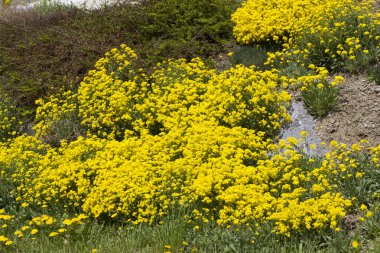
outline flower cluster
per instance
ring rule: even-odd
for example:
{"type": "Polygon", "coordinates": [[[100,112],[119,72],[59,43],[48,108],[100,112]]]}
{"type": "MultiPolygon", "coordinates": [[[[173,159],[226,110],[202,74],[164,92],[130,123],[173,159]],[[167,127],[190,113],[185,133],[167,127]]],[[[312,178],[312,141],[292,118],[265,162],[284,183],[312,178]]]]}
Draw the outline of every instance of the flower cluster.
{"type": "Polygon", "coordinates": [[[238,42],[246,44],[268,40],[278,42],[286,41],[290,38],[301,35],[306,31],[316,26],[325,15],[333,15],[335,10],[340,7],[348,5],[355,5],[356,2],[351,0],[338,1],[316,0],[318,1],[306,0],[248,0],[232,15],[232,19],[235,24],[234,29],[234,34],[238,42]]]}
{"type": "Polygon", "coordinates": [[[285,66],[290,63],[297,63],[305,67],[311,64],[324,67],[336,71],[343,71],[356,72],[374,62],[379,60],[380,40],[380,13],[373,13],[372,2],[365,1],[358,3],[342,1],[343,5],[335,6],[331,13],[322,13],[318,22],[301,34],[285,41],[282,50],[274,53],[269,53],[268,63],[270,63],[274,66],[285,66]]]}

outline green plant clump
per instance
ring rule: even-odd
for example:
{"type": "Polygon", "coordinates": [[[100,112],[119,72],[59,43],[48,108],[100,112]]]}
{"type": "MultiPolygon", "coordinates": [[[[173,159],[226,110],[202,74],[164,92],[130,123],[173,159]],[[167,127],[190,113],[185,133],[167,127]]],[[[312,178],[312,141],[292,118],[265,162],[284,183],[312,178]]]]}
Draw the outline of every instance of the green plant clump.
{"type": "Polygon", "coordinates": [[[336,103],[339,92],[339,86],[329,84],[326,80],[322,80],[319,82],[315,82],[303,88],[301,93],[303,101],[309,113],[314,116],[319,117],[323,117],[336,106],[336,103]]]}

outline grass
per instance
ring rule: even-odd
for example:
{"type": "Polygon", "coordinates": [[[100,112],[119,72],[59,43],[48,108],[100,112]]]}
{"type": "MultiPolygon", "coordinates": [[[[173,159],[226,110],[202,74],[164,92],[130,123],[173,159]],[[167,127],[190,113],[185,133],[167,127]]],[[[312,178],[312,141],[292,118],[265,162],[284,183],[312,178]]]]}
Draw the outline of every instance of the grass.
{"type": "Polygon", "coordinates": [[[267,52],[272,51],[274,51],[279,47],[275,45],[257,44],[253,44],[251,45],[240,45],[233,50],[233,55],[231,61],[232,66],[239,64],[243,64],[245,66],[249,67],[253,65],[263,70],[268,69],[270,68],[264,64],[267,60],[267,52]]]}

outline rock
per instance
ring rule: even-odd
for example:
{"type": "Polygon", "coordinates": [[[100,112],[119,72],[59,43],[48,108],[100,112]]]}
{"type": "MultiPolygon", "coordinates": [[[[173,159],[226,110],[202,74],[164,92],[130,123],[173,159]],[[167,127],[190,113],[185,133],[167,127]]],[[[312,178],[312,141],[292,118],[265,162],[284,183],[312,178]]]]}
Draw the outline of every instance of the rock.
{"type": "Polygon", "coordinates": [[[377,93],[380,93],[380,86],[377,86],[374,91],[377,93]]]}
{"type": "Polygon", "coordinates": [[[307,111],[302,101],[297,101],[293,100],[291,104],[291,111],[292,123],[287,128],[282,131],[281,135],[281,139],[285,139],[292,136],[293,137],[300,138],[300,131],[307,131],[309,135],[306,139],[305,143],[301,144],[300,148],[302,148],[305,153],[311,156],[322,155],[327,151],[320,145],[321,141],[319,137],[316,133],[315,120],[307,111]],[[317,147],[314,149],[310,148],[312,143],[317,147]]]}

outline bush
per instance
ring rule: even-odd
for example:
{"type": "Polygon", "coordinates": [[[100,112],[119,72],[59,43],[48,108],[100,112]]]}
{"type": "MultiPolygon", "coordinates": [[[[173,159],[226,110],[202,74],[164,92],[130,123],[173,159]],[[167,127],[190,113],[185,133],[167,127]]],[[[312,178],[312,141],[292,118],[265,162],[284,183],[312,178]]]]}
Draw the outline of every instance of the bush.
{"type": "Polygon", "coordinates": [[[172,57],[171,50],[177,49],[178,56],[187,59],[195,57],[194,53],[201,54],[206,57],[213,55],[213,53],[221,50],[224,43],[232,38],[232,24],[230,17],[233,11],[237,8],[239,1],[235,0],[181,0],[154,0],[149,2],[147,12],[147,24],[142,27],[141,33],[149,40],[153,38],[158,38],[156,49],[156,54],[160,56],[166,56],[169,52],[169,56],[172,57]],[[169,43],[165,46],[165,42],[170,40],[177,41],[177,43],[169,43]]]}
{"type": "Polygon", "coordinates": [[[338,72],[340,71],[356,73],[379,61],[379,57],[378,44],[380,40],[380,25],[379,14],[373,14],[371,5],[365,2],[355,5],[349,2],[341,6],[334,8],[330,14],[321,14],[318,24],[284,44],[284,49],[279,52],[269,54],[269,62],[278,67],[285,67],[289,64],[293,63],[297,63],[306,67],[312,64],[317,66],[324,67],[331,71],[338,72]],[[354,24],[353,26],[346,24],[354,24]]]}
{"type": "Polygon", "coordinates": [[[306,0],[308,1],[288,0],[284,1],[280,0],[248,0],[231,16],[235,24],[234,29],[234,34],[238,42],[244,44],[249,44],[253,42],[264,42],[266,41],[283,42],[290,38],[302,36],[304,32],[319,25],[322,16],[326,15],[329,16],[333,14],[336,8],[348,5],[353,5],[356,3],[350,0],[340,1],[332,1],[322,0],[314,1],[306,0]]]}

